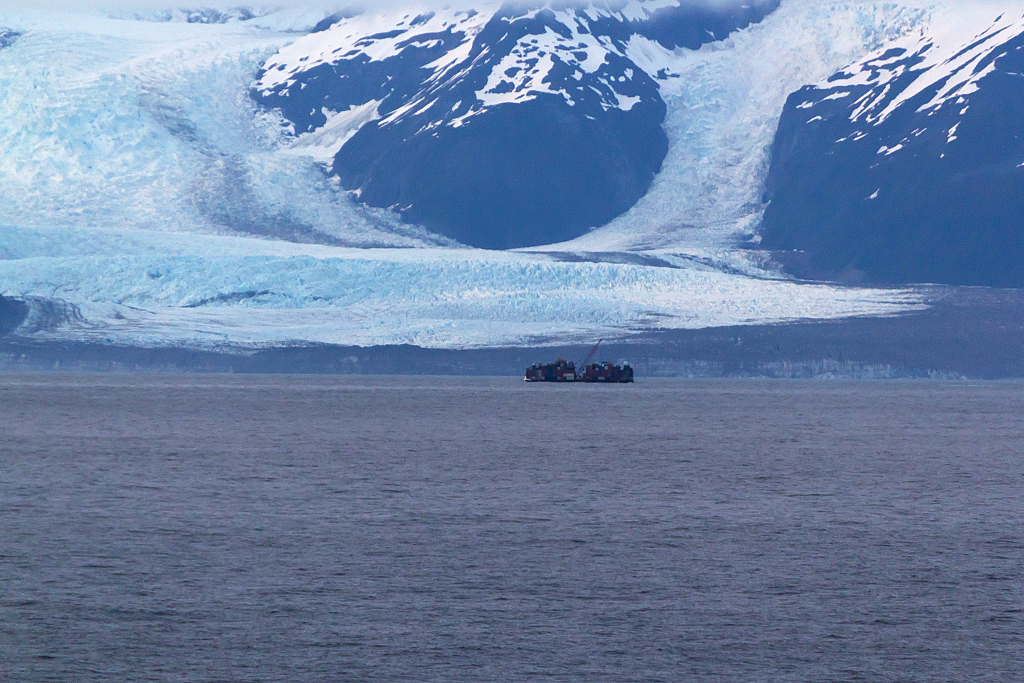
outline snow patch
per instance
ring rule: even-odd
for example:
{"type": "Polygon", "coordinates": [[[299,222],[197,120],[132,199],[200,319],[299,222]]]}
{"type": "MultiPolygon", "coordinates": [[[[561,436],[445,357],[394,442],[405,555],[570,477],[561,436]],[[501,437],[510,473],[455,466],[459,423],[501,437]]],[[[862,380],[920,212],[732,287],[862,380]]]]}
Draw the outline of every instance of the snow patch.
{"type": "Polygon", "coordinates": [[[951,143],[957,139],[956,133],[959,127],[961,122],[958,123],[951,127],[948,132],[947,144],[951,143]]]}
{"type": "Polygon", "coordinates": [[[282,151],[287,154],[292,154],[310,157],[321,164],[330,165],[344,144],[365,124],[380,118],[377,110],[382,100],[372,100],[364,105],[352,107],[348,110],[339,112],[322,111],[327,118],[326,124],[317,130],[299,136],[282,151]]]}
{"type": "MultiPolygon", "coordinates": [[[[524,51],[518,44],[491,72],[485,86],[475,95],[485,108],[502,104],[519,103],[531,100],[542,94],[562,95],[572,104],[567,95],[551,87],[547,81],[549,74],[555,63],[551,52],[539,51],[535,46],[524,51]],[[510,77],[509,72],[515,73],[510,77]]],[[[547,33],[558,36],[549,29],[547,33]]]]}

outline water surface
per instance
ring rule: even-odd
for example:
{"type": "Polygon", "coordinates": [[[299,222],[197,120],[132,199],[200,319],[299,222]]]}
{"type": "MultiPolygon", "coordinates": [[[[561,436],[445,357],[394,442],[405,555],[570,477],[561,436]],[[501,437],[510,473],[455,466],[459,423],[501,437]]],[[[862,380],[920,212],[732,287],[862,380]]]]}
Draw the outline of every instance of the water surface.
{"type": "Polygon", "coordinates": [[[0,377],[0,674],[11,681],[1003,681],[1024,678],[1024,463],[1021,433],[1024,385],[1015,383],[694,381],[642,380],[631,386],[536,386],[510,378],[16,375],[0,377]]]}

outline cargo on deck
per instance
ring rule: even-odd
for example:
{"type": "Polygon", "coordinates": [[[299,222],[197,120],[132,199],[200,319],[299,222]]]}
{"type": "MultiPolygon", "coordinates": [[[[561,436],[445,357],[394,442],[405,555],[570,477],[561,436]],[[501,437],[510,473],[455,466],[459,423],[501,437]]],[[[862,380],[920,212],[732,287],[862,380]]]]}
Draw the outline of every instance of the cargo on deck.
{"type": "Polygon", "coordinates": [[[523,380],[533,382],[559,382],[576,381],[575,363],[563,359],[559,359],[555,362],[549,363],[535,364],[527,369],[523,380]]]}
{"type": "Polygon", "coordinates": [[[526,369],[524,381],[533,382],[579,382],[632,383],[634,379],[633,370],[629,364],[624,362],[620,366],[609,362],[588,363],[596,352],[602,340],[599,340],[581,364],[582,371],[577,374],[575,363],[560,358],[552,363],[537,363],[526,369]]]}
{"type": "Polygon", "coordinates": [[[576,381],[591,382],[630,383],[634,382],[633,375],[633,368],[627,363],[618,365],[605,361],[605,362],[589,364],[583,370],[576,378],[576,381]]]}

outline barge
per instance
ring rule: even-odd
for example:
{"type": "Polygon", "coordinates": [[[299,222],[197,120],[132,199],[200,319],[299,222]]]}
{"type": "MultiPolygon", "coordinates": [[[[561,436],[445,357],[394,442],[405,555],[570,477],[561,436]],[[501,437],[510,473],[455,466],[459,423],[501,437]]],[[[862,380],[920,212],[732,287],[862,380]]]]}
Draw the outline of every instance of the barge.
{"type": "Polygon", "coordinates": [[[603,340],[599,340],[585,359],[580,365],[581,370],[577,372],[575,363],[559,358],[555,362],[534,364],[526,369],[524,381],[531,382],[574,382],[603,383],[633,383],[634,379],[633,369],[629,364],[624,362],[620,366],[609,362],[589,363],[603,340]]]}

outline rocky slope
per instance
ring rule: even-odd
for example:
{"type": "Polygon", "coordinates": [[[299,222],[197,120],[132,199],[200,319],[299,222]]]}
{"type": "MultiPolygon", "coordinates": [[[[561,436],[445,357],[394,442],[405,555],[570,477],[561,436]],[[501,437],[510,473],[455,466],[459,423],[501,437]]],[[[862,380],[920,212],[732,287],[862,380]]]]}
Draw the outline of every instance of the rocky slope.
{"type": "Polygon", "coordinates": [[[892,283],[915,282],[1024,287],[1024,130],[1024,19],[1019,12],[1000,16],[975,35],[924,29],[887,45],[822,82],[799,90],[789,98],[778,128],[767,185],[761,247],[791,252],[782,256],[796,275],[815,278],[892,283]]]}

